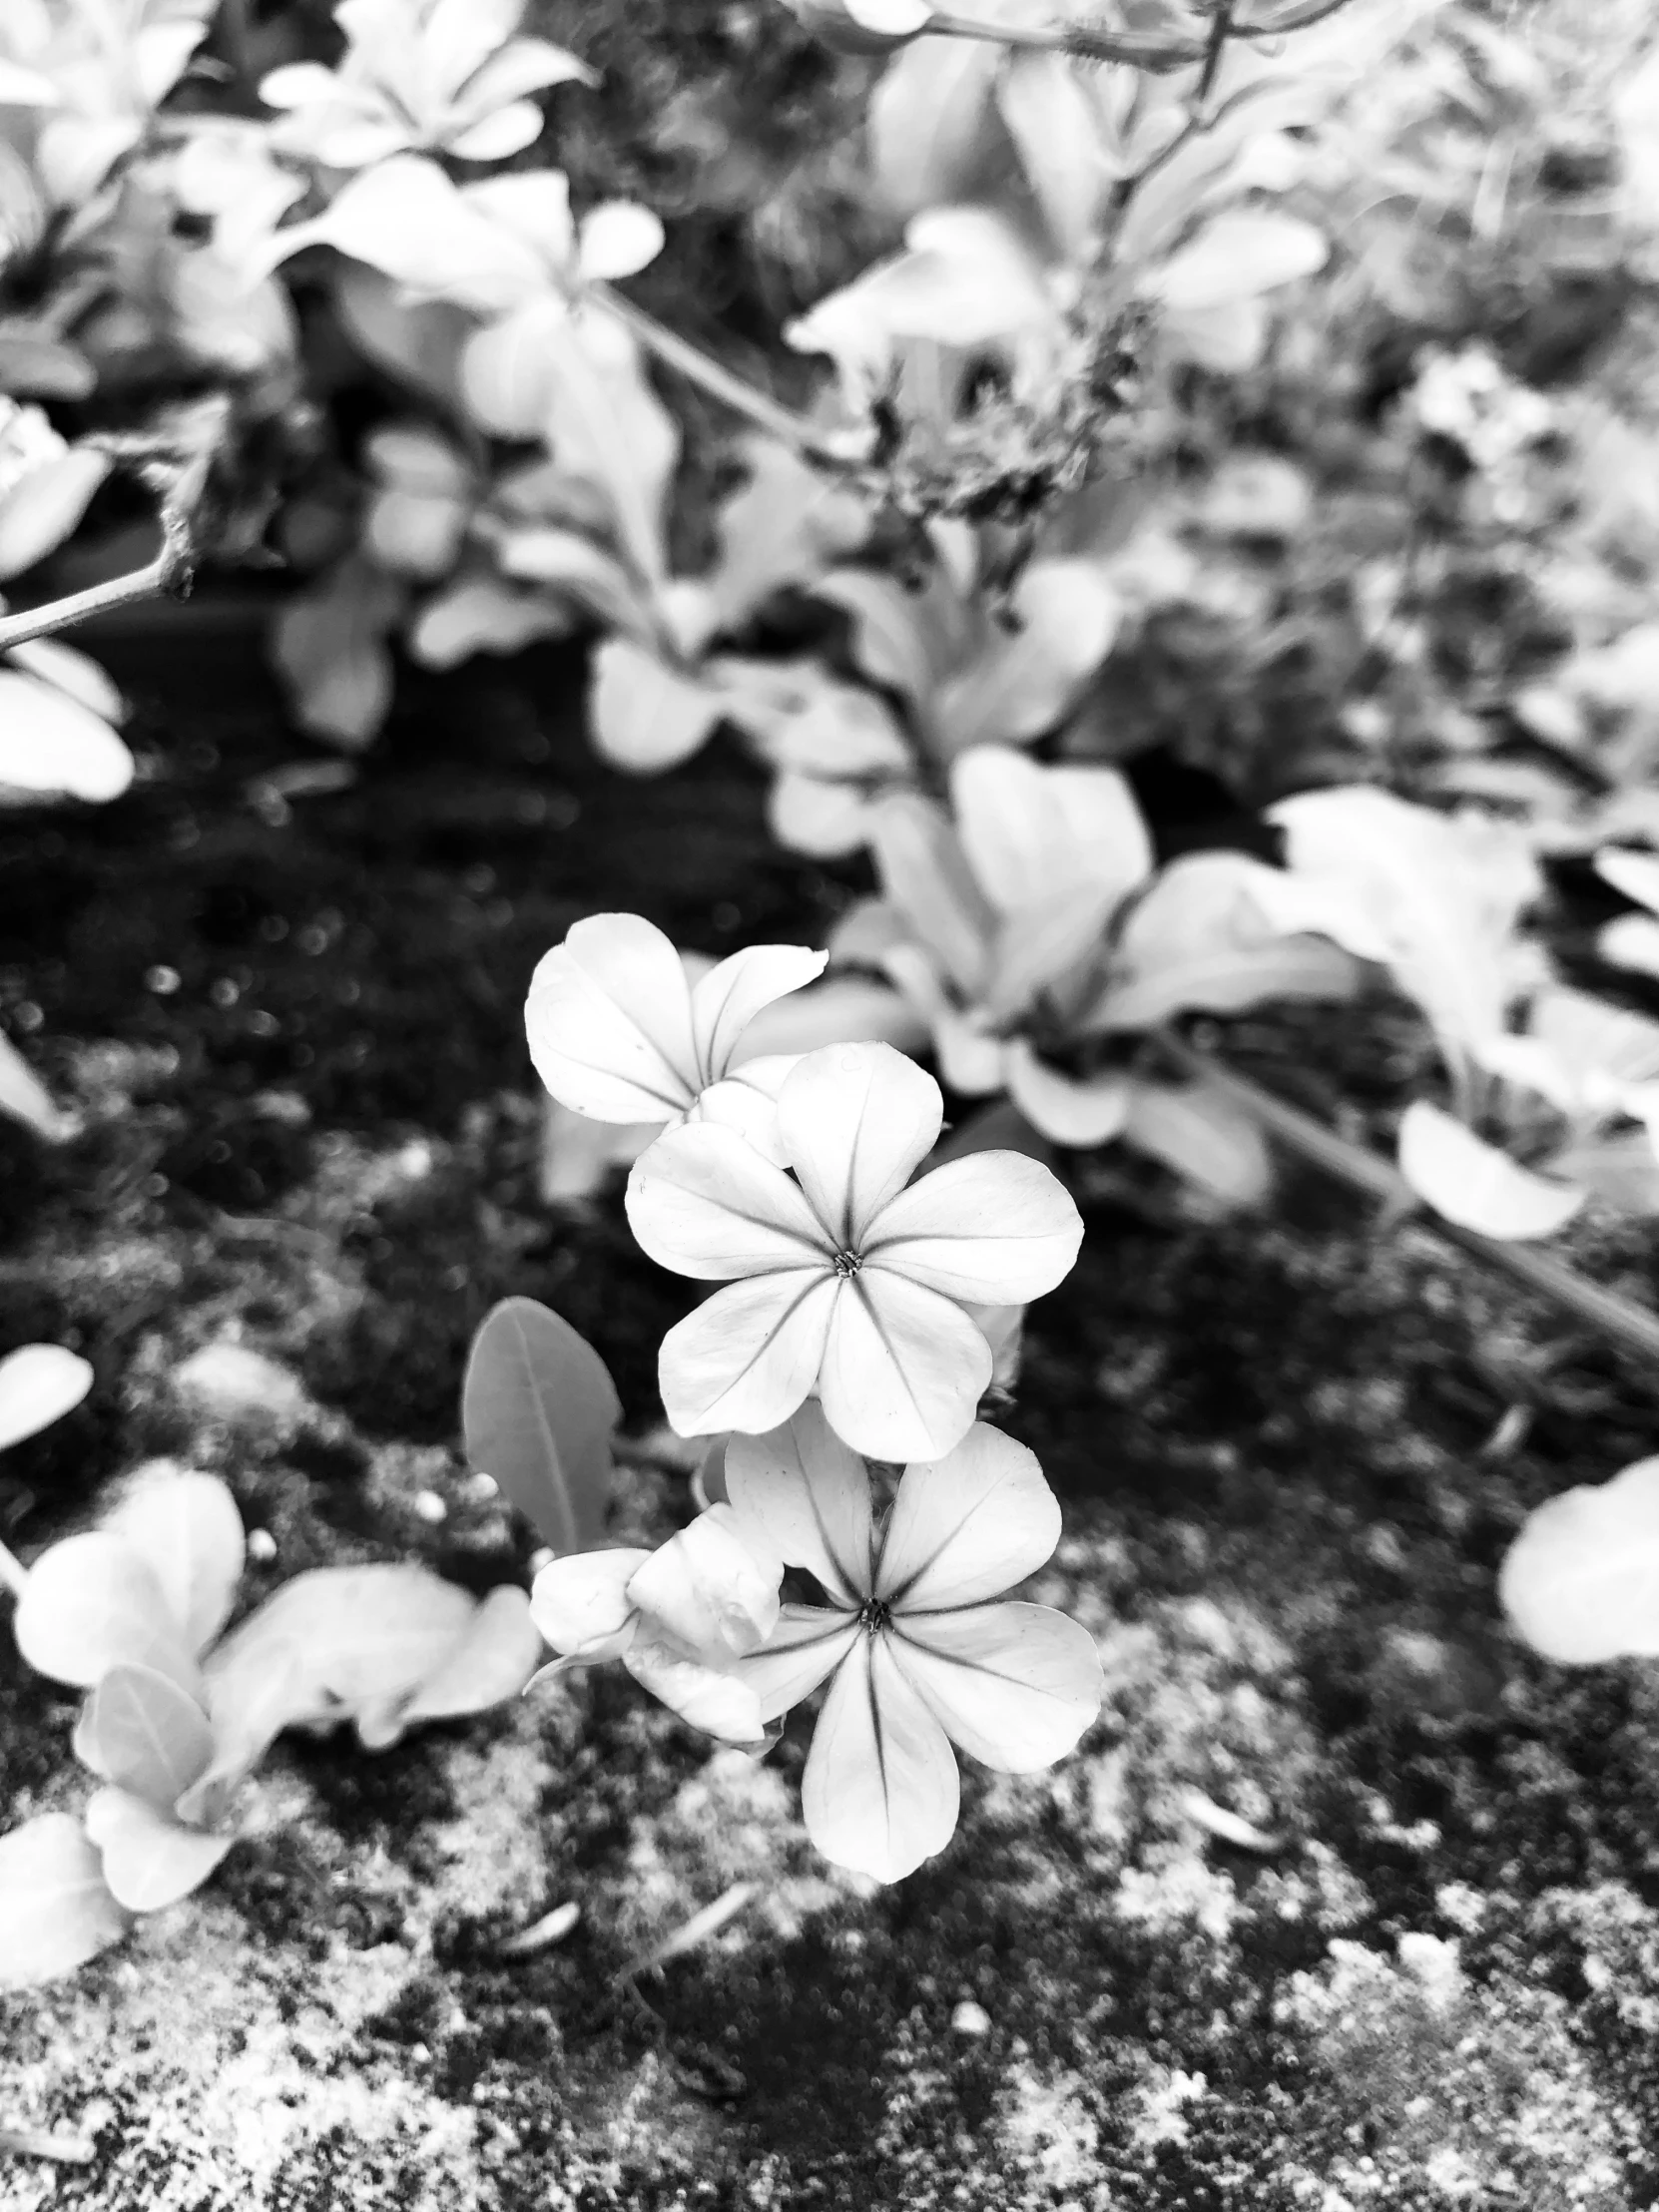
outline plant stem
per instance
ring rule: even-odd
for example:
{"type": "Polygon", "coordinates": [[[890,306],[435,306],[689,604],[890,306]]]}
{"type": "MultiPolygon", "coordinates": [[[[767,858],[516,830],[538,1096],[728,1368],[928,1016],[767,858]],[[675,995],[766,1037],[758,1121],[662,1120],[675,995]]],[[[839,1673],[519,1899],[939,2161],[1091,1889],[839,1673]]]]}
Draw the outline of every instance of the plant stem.
{"type": "Polygon", "coordinates": [[[170,540],[146,567],[35,608],[0,618],[0,652],[71,627],[96,615],[168,593],[182,594],[189,589],[190,563],[178,544],[170,540]]]}
{"type": "Polygon", "coordinates": [[[1224,48],[1231,29],[1234,0],[1215,0],[1215,9],[1203,57],[1199,82],[1193,96],[1193,106],[1201,112],[1207,103],[1221,63],[1224,48]]]}
{"type": "Polygon", "coordinates": [[[854,465],[848,456],[837,453],[809,420],[770,397],[602,281],[591,287],[592,295],[652,353],[723,404],[817,464],[845,469],[854,465]]]}
{"type": "Polygon", "coordinates": [[[0,1585],[9,1590],[14,1597],[20,1597],[27,1579],[27,1570],[6,1545],[0,1541],[0,1585]]]}
{"type": "MultiPolygon", "coordinates": [[[[1168,1031],[1159,1031],[1156,1039],[1163,1052],[1188,1075],[1213,1085],[1289,1147],[1325,1171],[1394,1210],[1418,1212],[1422,1201],[1395,1168],[1366,1148],[1353,1143],[1211,1055],[1168,1031]]],[[[1554,1304],[1639,1363],[1648,1380],[1659,1382],[1659,1316],[1592,1282],[1558,1260],[1525,1247],[1492,1239],[1425,1211],[1421,1219],[1436,1235],[1554,1304]]]]}

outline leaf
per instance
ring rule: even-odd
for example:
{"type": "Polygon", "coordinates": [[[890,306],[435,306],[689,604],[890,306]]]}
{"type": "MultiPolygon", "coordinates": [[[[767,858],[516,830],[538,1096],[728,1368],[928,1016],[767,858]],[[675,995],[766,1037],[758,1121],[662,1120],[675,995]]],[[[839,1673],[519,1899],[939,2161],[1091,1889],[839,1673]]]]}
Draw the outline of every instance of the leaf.
{"type": "Polygon", "coordinates": [[[1070,58],[1058,53],[1011,53],[995,88],[998,105],[1052,239],[1063,261],[1086,267],[1098,249],[1100,227],[1109,196],[1122,171],[1111,158],[1091,88],[1070,58]]]}
{"type": "Polygon", "coordinates": [[[570,607],[559,600],[508,586],[489,576],[465,577],[433,596],[421,609],[408,635],[409,655],[426,668],[452,669],[481,651],[511,656],[536,640],[569,636],[574,624],[570,607]]]}
{"type": "Polygon", "coordinates": [[[1010,151],[993,109],[992,95],[1002,58],[994,44],[942,38],[919,41],[902,53],[882,75],[867,103],[866,133],[875,192],[888,209],[901,218],[931,207],[974,201],[998,170],[1008,167],[1010,151]]]}
{"type": "Polygon", "coordinates": [[[1500,1241],[1520,1241],[1554,1235],[1583,1207],[1584,1190],[1533,1174],[1436,1106],[1421,1100],[1411,1103],[1400,1120],[1397,1163],[1407,1182],[1434,1210],[1461,1227],[1500,1241]]]}
{"type": "Polygon", "coordinates": [[[96,803],[109,802],[126,791],[134,774],[134,760],[115,730],[100,716],[64,692],[14,668],[0,667],[0,787],[44,797],[70,797],[96,803]]]}
{"type": "Polygon", "coordinates": [[[199,1655],[222,1630],[231,1613],[244,1570],[246,1551],[243,1523],[233,1495],[221,1477],[162,1463],[148,1479],[140,1479],[104,1523],[107,1532],[124,1540],[151,1565],[190,1649],[199,1655]]]}
{"type": "Polygon", "coordinates": [[[34,566],[73,534],[98,488],[109,475],[113,463],[109,454],[83,446],[68,448],[30,471],[0,501],[0,581],[10,581],[34,566]]]}
{"type": "Polygon", "coordinates": [[[403,1725],[478,1712],[519,1695],[543,1657],[543,1641],[530,1616],[528,1593],[513,1585],[500,1585],[483,1597],[461,1642],[420,1686],[400,1717],[403,1725]]]}
{"type": "Polygon", "coordinates": [[[1222,1207],[1232,1211],[1258,1205],[1269,1195],[1274,1180],[1271,1157],[1259,1124],[1216,1089],[1206,1084],[1167,1086],[1136,1081],[1123,1129],[1123,1140],[1161,1162],[1222,1207]]]}
{"type": "Polygon", "coordinates": [[[40,1815],[0,1838],[0,1990],[32,1986],[66,1975],[125,1936],[130,1923],[104,1881],[100,1856],[76,1819],[65,1812],[40,1815]]]}
{"type": "Polygon", "coordinates": [[[308,590],[288,601],[276,616],[272,654],[290,695],[296,722],[309,733],[354,751],[365,747],[377,733],[392,703],[393,667],[387,639],[403,608],[404,586],[358,554],[350,554],[308,590]]]}
{"type": "Polygon", "coordinates": [[[1659,1456],[1631,1463],[1604,1484],[1577,1486],[1532,1511],[1503,1561],[1498,1580],[1499,1600],[1517,1632],[1543,1656],[1570,1664],[1591,1664],[1628,1656],[1659,1657],[1659,1456]]]}
{"type": "Polygon", "coordinates": [[[602,486],[610,501],[621,546],[647,584],[658,588],[667,578],[665,534],[668,497],[680,451],[679,429],[646,378],[636,341],[622,324],[598,308],[576,309],[543,333],[550,392],[544,426],[559,465],[602,486]]]}
{"type": "Polygon", "coordinates": [[[452,411],[460,403],[462,351],[476,325],[463,309],[445,300],[410,300],[382,274],[363,265],[347,265],[340,270],[333,290],[333,304],[353,344],[382,370],[452,411]]]}
{"type": "Polygon", "coordinates": [[[92,1387],[95,1374],[90,1364],[65,1348],[45,1344],[20,1347],[0,1361],[0,1449],[4,1449],[45,1428],[78,1406],[92,1387]]]}
{"type": "Polygon", "coordinates": [[[1170,310],[1181,313],[1202,312],[1247,300],[1319,271],[1329,257],[1329,244],[1320,230],[1298,218],[1269,209],[1228,212],[1214,219],[1191,244],[1175,253],[1146,286],[1170,310]]]}
{"type": "Polygon", "coordinates": [[[721,557],[706,580],[713,598],[713,630],[732,630],[748,619],[768,598],[792,585],[813,584],[833,561],[848,557],[869,535],[870,511],[868,500],[809,466],[780,441],[755,436],[743,447],[750,474],[743,486],[720,506],[716,518],[721,557]]]}
{"type": "Polygon", "coordinates": [[[61,1111],[22,1055],[6,1036],[0,1032],[0,1111],[29,1127],[48,1142],[64,1142],[78,1127],[74,1117],[61,1111]]]}
{"type": "Polygon", "coordinates": [[[134,1914],[163,1910],[193,1893],[213,1874],[236,1840],[190,1828],[123,1789],[110,1785],[93,1794],[85,1812],[87,1835],[101,1855],[104,1881],[116,1902],[134,1914]]]}
{"type": "Polygon", "coordinates": [[[611,1435],[622,1412],[608,1370],[586,1341],[559,1316],[527,1297],[498,1303],[481,1325],[471,1346],[463,1388],[462,1414],[466,1457],[476,1471],[487,1472],[559,1555],[588,1548],[603,1536],[608,1503],[611,1435]]]}
{"type": "Polygon", "coordinates": [[[75,1733],[75,1755],[102,1779],[140,1797],[159,1810],[171,1813],[180,1798],[206,1772],[214,1752],[213,1733],[205,1710],[167,1676],[144,1664],[122,1663],[108,1670],[91,1693],[75,1733]]]}
{"type": "Polygon", "coordinates": [[[935,718],[941,752],[954,756],[980,743],[1023,743],[1058,725],[1074,707],[1111,648],[1120,622],[1121,604],[1117,590],[1102,570],[1083,560],[1034,560],[1023,572],[1012,602],[1018,628],[997,635],[987,652],[941,687],[935,718]]]}
{"type": "Polygon", "coordinates": [[[653,773],[678,765],[699,751],[723,717],[722,694],[692,676],[684,674],[628,638],[607,638],[593,653],[590,704],[594,741],[601,754],[615,766],[634,773],[653,773]]]}
{"type": "Polygon", "coordinates": [[[76,1687],[90,1688],[113,1666],[130,1661],[155,1668],[193,1695],[200,1686],[199,1674],[154,1568],[118,1536],[99,1530],[70,1537],[48,1548],[31,1565],[17,1605],[13,1631],[21,1654],[37,1671],[76,1687]]]}

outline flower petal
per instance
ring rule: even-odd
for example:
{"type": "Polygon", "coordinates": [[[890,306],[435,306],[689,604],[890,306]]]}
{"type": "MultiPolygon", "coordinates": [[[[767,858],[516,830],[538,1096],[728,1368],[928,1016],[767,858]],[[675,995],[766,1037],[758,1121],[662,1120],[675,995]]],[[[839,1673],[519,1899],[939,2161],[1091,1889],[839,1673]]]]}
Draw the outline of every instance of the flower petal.
{"type": "Polygon", "coordinates": [[[748,1061],[730,1075],[706,1088],[688,1114],[689,1122],[709,1121],[734,1131],[771,1164],[781,1170],[787,1167],[777,1123],[777,1099],[783,1084],[800,1059],[798,1052],[766,1056],[748,1061]]]}
{"type": "Polygon", "coordinates": [[[779,1097],[779,1130],[784,1147],[821,1222],[841,1250],[859,1248],[873,1216],[905,1183],[936,1140],[942,1123],[942,1098],[936,1081],[903,1055],[881,1042],[831,1046],[807,1054],[786,1083],[779,1097]]]}
{"type": "Polygon", "coordinates": [[[723,1661],[758,1648],[777,1626],[784,1561],[764,1528],[749,1523],[729,1504],[711,1506],[643,1561],[627,1586],[627,1599],[647,1617],[649,1635],[661,1630],[689,1651],[723,1661]]]}
{"type": "Polygon", "coordinates": [[[828,1272],[816,1268],[774,1273],[727,1286],[666,1335],[659,1355],[659,1384],[668,1420],[681,1435],[709,1434],[726,1428],[754,1432],[776,1428],[798,1408],[818,1378],[830,1319],[841,1285],[828,1272]]]}
{"type": "Polygon", "coordinates": [[[594,207],[579,227],[579,274],[589,282],[632,276],[658,257],[665,243],[664,229],[656,214],[631,202],[612,201],[594,207]]]}
{"type": "Polygon", "coordinates": [[[870,1481],[862,1460],[833,1432],[820,1404],[810,1400],[787,1422],[767,1435],[733,1437],[726,1456],[727,1491],[740,1513],[760,1523],[787,1563],[811,1572],[836,1602],[856,1609],[870,1593],[873,1550],[870,1481]]]}
{"type": "Polygon", "coordinates": [[[901,1479],[884,1538],[875,1587],[877,1597],[904,1613],[971,1605],[1010,1588],[1040,1567],[1053,1552],[1061,1531],[1061,1510],[1033,1452],[996,1428],[976,1422],[959,1445],[942,1458],[909,1465],[901,1479]]]}
{"type": "Polygon", "coordinates": [[[1151,874],[1154,854],[1146,826],[1127,782],[1115,768],[1079,766],[1045,767],[1009,747],[985,744],[960,753],[950,769],[950,789],[958,835],[981,889],[1004,916],[1048,901],[1066,884],[1081,897],[1098,892],[1121,898],[1151,874]]]}
{"type": "Polygon", "coordinates": [[[1053,1608],[1023,1603],[1003,1603],[894,1619],[893,1651],[897,1663],[954,1743],[987,1766],[1006,1772],[1031,1772],[1050,1765],[1070,1751],[1098,1714],[1103,1696],[1103,1671],[1094,1638],[1081,1625],[1053,1608]]]}
{"type": "Polygon", "coordinates": [[[765,1731],[755,1687],[694,1657],[666,1638],[641,1638],[625,1654],[624,1664],[641,1684],[691,1726],[727,1741],[745,1744],[759,1743],[765,1731]]]}
{"type": "Polygon", "coordinates": [[[564,1656],[600,1659],[615,1656],[629,1638],[635,1610],[627,1592],[629,1582],[652,1555],[641,1548],[618,1548],[577,1554],[554,1560],[537,1572],[531,1591],[531,1618],[549,1645],[564,1656]]]}
{"type": "Polygon", "coordinates": [[[732,1672],[757,1692],[763,1724],[781,1716],[808,1696],[838,1666],[864,1632],[855,1615],[838,1609],[788,1603],[783,1608],[779,1622],[765,1646],[736,1662],[732,1672]]]}
{"type": "Polygon", "coordinates": [[[978,1401],[991,1379],[994,1360],[984,1336],[958,1304],[896,1273],[869,1267],[841,1286],[825,1344],[819,1386],[826,1416],[844,1441],[868,1456],[896,1461],[941,1455],[955,1445],[970,1426],[978,1401]]]}
{"type": "Polygon", "coordinates": [[[819,1721],[803,1784],[803,1812],[812,1841],[827,1859],[884,1882],[897,1882],[946,1846],[955,1828],[959,1807],[959,1776],[949,1742],[937,1719],[895,1662],[886,1638],[862,1635],[835,1674],[819,1721]]]}
{"type": "Polygon", "coordinates": [[[744,1030],[757,1013],[780,998],[815,980],[827,966],[828,953],[790,945],[752,945],[724,960],[696,984],[691,993],[692,1025],[701,1083],[706,1086],[727,1076],[744,1030]]]}
{"type": "Polygon", "coordinates": [[[668,1130],[647,1149],[630,1174],[626,1202],[628,1219],[641,1248],[661,1265],[703,1280],[728,1280],[786,1270],[828,1271],[833,1253],[830,1240],[797,1185],[731,1128],[702,1120],[668,1130]]]}
{"type": "Polygon", "coordinates": [[[607,912],[577,922],[535,968],[524,1017],[532,1059],[545,1086],[561,1102],[596,1119],[623,1122],[670,1118],[688,1108],[700,1087],[692,1027],[691,998],[679,953],[665,934],[638,915],[607,912]]]}
{"type": "Polygon", "coordinates": [[[1048,1168],[1022,1154],[989,1150],[948,1161],[890,1200],[871,1224],[862,1247],[866,1268],[899,1275],[948,1297],[984,1304],[1025,1303],[1053,1289],[1071,1269],[1082,1239],[1082,1220],[1070,1195],[1048,1168]]]}

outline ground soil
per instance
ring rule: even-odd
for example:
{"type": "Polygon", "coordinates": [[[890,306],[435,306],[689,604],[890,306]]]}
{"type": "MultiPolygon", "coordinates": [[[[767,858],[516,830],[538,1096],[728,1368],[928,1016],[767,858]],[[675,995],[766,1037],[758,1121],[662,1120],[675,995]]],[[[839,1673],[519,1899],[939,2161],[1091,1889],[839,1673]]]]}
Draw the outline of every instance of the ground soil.
{"type": "MultiPolygon", "coordinates": [[[[966,1777],[963,1824],[945,1856],[893,1891],[842,1878],[814,1860],[797,1814],[809,1715],[765,1764],[709,1749],[621,1677],[597,1675],[368,1758],[346,1741],[283,1744],[261,1777],[254,1829],[205,1892],[60,1985],[0,1999],[0,2122],[83,2137],[88,2164],[0,2158],[0,2207],[219,2212],[829,2206],[1146,2212],[1470,2206],[1617,2212],[1659,2200],[1659,1687],[1649,1667],[1553,1670],[1519,1649],[1497,1614],[1494,1567],[1528,1506],[1652,1448],[1653,1405],[1637,1384],[1411,1229],[1379,1239],[1346,1197],[1291,1179],[1271,1218],[1195,1225],[1141,1184],[1094,1198],[1077,1273],[1035,1311],[1011,1426],[1036,1447],[1066,1506],[1067,1537],[1032,1594],[1071,1606],[1099,1636],[1110,1688],[1101,1724],[1052,1777],[966,1777]],[[755,1885],[748,1908],[662,1971],[621,1972],[738,1882],[755,1885]],[[568,1899],[581,1919],[563,1942],[511,1963],[500,1938],[568,1899]]],[[[286,799],[266,779],[296,754],[240,633],[178,628],[124,650],[148,775],[109,810],[0,821],[0,1013],[86,1127],[55,1152],[0,1124],[0,1345],[50,1338],[85,1352],[99,1380],[85,1407],[6,1462],[0,1529],[24,1555],[91,1514],[111,1480],[158,1453],[223,1471],[264,1543],[248,1597],[313,1562],[417,1555],[476,1588],[526,1573],[533,1539],[472,1481],[457,1449],[457,1394],[469,1331],[500,1295],[542,1297],[589,1335],[616,1373],[635,1448],[620,1480],[619,1525],[659,1535],[690,1510],[685,1462],[661,1430],[652,1354],[691,1289],[636,1255],[614,1202],[552,1214],[536,1198],[537,1107],[519,1017],[533,960],[582,912],[633,906],[703,950],[820,929],[844,889],[776,852],[745,764],[718,751],[670,782],[630,784],[597,767],[579,743],[580,664],[562,656],[420,687],[348,790],[286,799]],[[304,1396],[208,1414],[174,1380],[193,1351],[230,1339],[278,1362],[304,1396]]],[[[67,1696],[25,1674],[0,1631],[0,1759],[7,1821],[80,1800],[67,1696]]],[[[1386,1088],[1388,1032],[1361,1020],[1342,1044],[1363,1079],[1386,1088]]],[[[1272,1073],[1330,1108],[1294,1034],[1272,1073]]],[[[1582,1258],[1643,1290],[1641,1256],[1609,1245],[1582,1258]]]]}

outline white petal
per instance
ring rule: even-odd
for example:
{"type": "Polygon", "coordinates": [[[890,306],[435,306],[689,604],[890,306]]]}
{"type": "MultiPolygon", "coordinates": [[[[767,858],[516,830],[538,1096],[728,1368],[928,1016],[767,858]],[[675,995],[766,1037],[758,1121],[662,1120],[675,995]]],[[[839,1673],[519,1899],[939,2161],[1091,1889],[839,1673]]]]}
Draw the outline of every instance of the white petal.
{"type": "Polygon", "coordinates": [[[870,1043],[827,1047],[806,1055],[784,1086],[779,1099],[779,1135],[817,1216],[841,1250],[857,1250],[874,1215],[903,1185],[936,1140],[942,1123],[942,1098],[936,1081],[890,1045],[870,1043]]]}
{"type": "Polygon", "coordinates": [[[900,1880],[944,1848],[954,1831],[959,1809],[959,1780],[955,1759],[942,1727],[894,1661],[885,1638],[860,1637],[832,1680],[818,1725],[804,1780],[802,1809],[812,1841],[828,1860],[888,1883],[900,1880]]]}
{"type": "Polygon", "coordinates": [[[895,1619],[893,1649],[896,1660],[955,1744],[985,1765],[1006,1772],[1030,1772],[1047,1767],[1070,1751],[1098,1715],[1105,1685],[1095,1640],[1080,1624],[1049,1607],[1021,1603],[1001,1603],[895,1619]]]}
{"type": "Polygon", "coordinates": [[[1659,913],[1659,855],[1642,849],[1608,846],[1595,855],[1594,863],[1597,873],[1616,890],[1655,913],[1659,913]]]}
{"type": "Polygon", "coordinates": [[[1131,1082],[1127,1075],[1116,1071],[1080,1079],[1068,1077],[1037,1056],[1023,1039],[1013,1039],[1005,1049],[1003,1068],[1009,1095],[1030,1123],[1053,1142],[1067,1147],[1092,1148],[1104,1144],[1122,1131],[1130,1110],[1131,1082]]]}
{"type": "Polygon", "coordinates": [[[624,278],[638,273],[661,254],[666,238],[660,220],[651,211],[627,202],[610,202],[597,205],[582,222],[579,235],[579,266],[582,276],[590,281],[624,278]]]}
{"type": "Polygon", "coordinates": [[[687,1117],[690,1122],[708,1121],[733,1131],[774,1166],[783,1170],[788,1164],[777,1127],[777,1095],[798,1061],[800,1054],[781,1054],[746,1062],[738,1071],[705,1089],[687,1117]]]}
{"type": "Polygon", "coordinates": [[[810,1571],[836,1602],[856,1608],[871,1591],[872,1521],[869,1475],[861,1459],[831,1429],[819,1402],[809,1401],[786,1423],[766,1435],[733,1437],[725,1458],[728,1493],[740,1512],[759,1521],[788,1564],[810,1571]]]}
{"type": "Polygon", "coordinates": [[[785,1563],[763,1528],[750,1527],[729,1503],[712,1506],[646,1558],[628,1584],[627,1598],[647,1617],[648,1632],[662,1631],[689,1651],[722,1661],[752,1651],[776,1628],[780,1610],[779,1586],[785,1563]]]}
{"type": "Polygon", "coordinates": [[[757,1744],[765,1732],[756,1690],[748,1682],[708,1665],[676,1645],[671,1639],[641,1639],[625,1655],[624,1664],[640,1683],[690,1725],[729,1742],[757,1744]]]}
{"type": "Polygon", "coordinates": [[[866,1268],[899,1274],[948,1297],[986,1304],[1025,1303],[1053,1289],[1071,1269],[1082,1239],[1082,1223],[1077,1208],[1059,1180],[1039,1162],[1016,1152],[986,1151],[950,1160],[889,1201],[870,1225],[862,1249],[866,1268]]]}
{"type": "Polygon", "coordinates": [[[52,1344],[23,1345],[0,1360],[0,1450],[6,1449],[65,1416],[84,1399],[96,1380],[91,1364],[67,1349],[52,1344]]]}
{"type": "Polygon", "coordinates": [[[825,1415],[844,1441],[871,1457],[899,1461],[938,1455],[950,1450],[967,1430],[994,1368],[990,1349],[979,1329],[954,1302],[897,1274],[869,1267],[843,1285],[830,1325],[819,1381],[825,1415]]]}
{"type": "Polygon", "coordinates": [[[545,120],[542,111],[532,100],[512,102],[445,134],[444,150],[463,161],[492,162],[505,160],[531,146],[541,134],[545,120]]]}
{"type": "Polygon", "coordinates": [[[630,1627],[635,1609],[626,1592],[629,1581],[651,1555],[640,1548],[618,1548],[571,1555],[551,1562],[538,1571],[531,1590],[531,1618],[549,1645],[563,1656],[613,1657],[630,1627]]]}
{"type": "Polygon", "coordinates": [[[661,1265],[703,1280],[721,1280],[762,1275],[778,1269],[828,1271],[833,1248],[798,1186],[731,1128],[704,1120],[669,1129],[641,1157],[630,1174],[626,1202],[629,1223],[643,1250],[661,1265]]]}
{"type": "Polygon", "coordinates": [[[1398,1143],[1399,1168],[1411,1188],[1449,1221],[1483,1235],[1504,1241],[1533,1239],[1554,1234],[1581,1209],[1586,1195],[1582,1189],[1533,1174],[1433,1104],[1416,1100],[1401,1118],[1398,1143]]]}
{"type": "Polygon", "coordinates": [[[0,786],[43,796],[68,796],[99,804],[121,796],[133,779],[134,761],[126,746],[102,716],[65,692],[16,669],[0,668],[0,786]]]}
{"type": "Polygon", "coordinates": [[[762,1009],[819,977],[827,965],[828,953],[791,945],[757,945],[724,959],[695,986],[691,995],[692,1026],[702,1085],[713,1083],[727,1075],[745,1028],[762,1009]]]}
{"type": "Polygon", "coordinates": [[[757,1692],[763,1724],[781,1716],[808,1696],[836,1668],[864,1633],[855,1615],[842,1610],[791,1603],[784,1605],[778,1625],[765,1646],[734,1664],[733,1673],[757,1692]]]}
{"type": "Polygon", "coordinates": [[[723,1429],[765,1431],[777,1427],[798,1408],[818,1378],[839,1282],[825,1270],[816,1268],[770,1274],[726,1287],[668,1333],[659,1352],[659,1382],[665,1410],[672,1426],[682,1435],[710,1434],[723,1429]]]}
{"type": "Polygon", "coordinates": [[[1033,1452],[997,1429],[977,1422],[958,1446],[943,1458],[910,1465],[901,1479],[885,1535],[877,1574],[876,1595],[905,1613],[970,1605],[1009,1589],[1041,1566],[1053,1552],[1061,1531],[1060,1508],[1033,1452]]]}
{"type": "Polygon", "coordinates": [[[545,1086],[561,1102],[596,1119],[623,1122],[670,1118],[688,1108],[700,1087],[692,1026],[691,999],[679,954],[667,936],[637,914],[606,913],[579,920],[535,968],[524,1017],[532,1059],[545,1086]]]}

